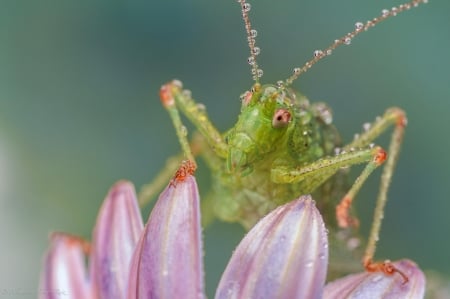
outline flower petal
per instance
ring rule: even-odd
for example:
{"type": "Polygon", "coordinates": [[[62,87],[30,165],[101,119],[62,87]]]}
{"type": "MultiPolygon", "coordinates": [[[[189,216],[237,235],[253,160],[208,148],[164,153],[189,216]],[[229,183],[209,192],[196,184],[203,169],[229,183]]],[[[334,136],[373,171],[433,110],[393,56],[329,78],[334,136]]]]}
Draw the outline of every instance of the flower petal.
{"type": "Polygon", "coordinates": [[[259,221],[241,242],[234,253],[220,281],[216,294],[215,299],[235,298],[321,298],[325,279],[328,260],[328,247],[326,230],[321,216],[310,196],[304,196],[276,209],[259,221]]]}
{"type": "Polygon", "coordinates": [[[121,298],[125,298],[126,294],[127,283],[129,275],[129,267],[133,253],[139,238],[143,230],[143,223],[136,197],[134,187],[130,182],[120,181],[111,188],[100,210],[94,231],[91,266],[93,281],[95,282],[96,292],[99,298],[106,298],[110,299],[121,298]]]}
{"type": "Polygon", "coordinates": [[[134,254],[130,274],[128,293],[128,299],[141,298],[181,298],[185,299],[198,298],[204,298],[204,292],[201,230],[200,221],[199,198],[197,185],[194,177],[189,175],[182,181],[176,182],[176,185],[172,183],[164,190],[152,211],[145,229],[134,254]]]}
{"type": "Polygon", "coordinates": [[[85,258],[83,244],[70,236],[59,233],[56,233],[51,236],[51,244],[44,261],[44,269],[41,275],[39,294],[39,299],[55,299],[64,297],[70,299],[87,298],[91,298],[91,296],[85,263],[85,258]]]}
{"type": "Polygon", "coordinates": [[[415,263],[409,260],[402,260],[394,263],[395,267],[404,273],[408,277],[409,281],[404,283],[403,277],[397,274],[388,275],[378,272],[373,273],[365,272],[357,274],[352,274],[327,284],[324,291],[324,299],[358,298],[363,299],[377,298],[388,299],[403,298],[418,299],[424,297],[425,287],[425,276],[415,263]]]}

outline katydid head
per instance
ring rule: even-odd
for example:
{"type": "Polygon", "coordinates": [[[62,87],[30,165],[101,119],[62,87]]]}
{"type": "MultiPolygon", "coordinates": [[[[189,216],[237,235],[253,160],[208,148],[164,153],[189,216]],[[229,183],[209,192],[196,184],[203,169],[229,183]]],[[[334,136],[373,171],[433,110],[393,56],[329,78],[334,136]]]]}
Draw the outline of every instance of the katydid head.
{"type": "Polygon", "coordinates": [[[269,154],[277,149],[279,142],[290,128],[293,111],[292,101],[286,91],[279,88],[273,85],[266,85],[262,86],[257,83],[252,89],[241,96],[242,104],[241,112],[238,120],[235,126],[227,132],[225,139],[228,146],[227,167],[230,172],[238,172],[244,175],[251,173],[254,162],[263,159],[269,154]]]}

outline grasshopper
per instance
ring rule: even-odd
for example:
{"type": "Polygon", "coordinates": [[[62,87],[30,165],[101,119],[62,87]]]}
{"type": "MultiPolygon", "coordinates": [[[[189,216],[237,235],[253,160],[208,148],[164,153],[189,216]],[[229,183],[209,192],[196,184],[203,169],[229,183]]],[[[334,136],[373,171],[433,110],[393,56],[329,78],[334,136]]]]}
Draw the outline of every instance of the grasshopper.
{"type": "MultiPolygon", "coordinates": [[[[195,163],[195,156],[202,156],[212,173],[212,190],[205,200],[203,206],[213,210],[216,217],[225,221],[241,223],[246,229],[251,228],[259,219],[278,206],[294,199],[303,194],[312,194],[328,226],[335,234],[337,252],[353,249],[355,230],[359,223],[352,210],[352,203],[361,187],[373,171],[384,164],[371,230],[365,250],[362,256],[362,262],[367,271],[380,271],[387,274],[400,273],[405,282],[409,279],[388,261],[382,262],[374,261],[374,257],[389,187],[399,153],[407,120],[405,113],[401,108],[389,108],[371,124],[364,126],[364,131],[348,144],[343,144],[337,130],[332,123],[331,109],[324,103],[310,103],[306,97],[290,88],[295,80],[323,58],[330,56],[337,47],[350,44],[357,35],[391,17],[428,1],[424,0],[413,0],[384,11],[380,15],[364,23],[357,22],[353,31],[336,40],[325,49],[314,51],[313,57],[301,67],[296,67],[290,77],[275,84],[260,84],[263,73],[256,59],[261,50],[256,45],[257,31],[252,28],[248,15],[251,5],[243,0],[239,0],[246,31],[250,54],[248,58],[254,83],[250,90],[241,95],[241,112],[235,125],[223,134],[218,131],[209,119],[203,105],[194,101],[189,91],[184,90],[180,81],[175,80],[162,86],[160,94],[163,105],[168,111],[176,130],[184,154],[168,160],[167,167],[152,183],[143,187],[139,201],[144,204],[161,189],[175,171],[181,159],[187,159],[195,163]],[[347,167],[365,163],[364,169],[353,184],[347,188],[347,167]],[[388,151],[373,143],[391,127],[393,131],[388,151]],[[186,129],[181,121],[180,112],[198,129],[189,143],[186,129]]],[[[335,265],[343,273],[342,262],[335,265]]]]}

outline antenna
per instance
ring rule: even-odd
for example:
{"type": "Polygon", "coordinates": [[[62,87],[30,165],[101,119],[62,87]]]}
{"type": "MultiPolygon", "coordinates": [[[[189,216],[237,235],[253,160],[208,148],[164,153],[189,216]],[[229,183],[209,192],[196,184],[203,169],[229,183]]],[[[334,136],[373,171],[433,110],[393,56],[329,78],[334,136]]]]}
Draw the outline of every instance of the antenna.
{"type": "Polygon", "coordinates": [[[251,71],[253,80],[257,83],[259,82],[259,78],[263,76],[263,70],[259,68],[257,62],[256,57],[260,52],[260,48],[255,45],[255,39],[257,35],[257,31],[251,28],[251,24],[247,13],[251,10],[251,5],[243,0],[238,0],[241,6],[242,18],[243,18],[247,35],[247,38],[250,51],[250,55],[246,61],[251,65],[251,71]]]}
{"type": "Polygon", "coordinates": [[[350,45],[354,37],[364,31],[366,31],[370,28],[387,19],[393,17],[402,12],[418,6],[420,4],[424,3],[428,3],[428,0],[412,0],[412,1],[392,7],[390,10],[386,9],[382,9],[381,15],[370,20],[365,23],[359,22],[355,23],[355,29],[345,35],[339,39],[336,39],[333,44],[332,44],[323,50],[315,50],[313,54],[313,58],[307,62],[301,67],[294,68],[293,73],[285,82],[284,87],[290,86],[298,77],[308,71],[312,66],[325,57],[330,56],[337,47],[341,45],[350,45]]]}

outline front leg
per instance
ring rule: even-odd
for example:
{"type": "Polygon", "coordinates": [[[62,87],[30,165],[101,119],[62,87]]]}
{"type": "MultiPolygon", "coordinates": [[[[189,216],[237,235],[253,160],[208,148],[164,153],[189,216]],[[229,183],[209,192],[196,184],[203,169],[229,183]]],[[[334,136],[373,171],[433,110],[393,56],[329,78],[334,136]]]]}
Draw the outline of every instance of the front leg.
{"type": "Polygon", "coordinates": [[[186,129],[180,120],[179,110],[186,116],[206,140],[206,141],[216,154],[218,157],[226,158],[227,154],[227,146],[222,136],[211,122],[210,122],[203,105],[197,103],[190,97],[190,93],[182,90],[182,83],[177,80],[173,80],[173,81],[162,86],[160,92],[161,100],[164,106],[168,111],[176,130],[177,134],[179,140],[186,158],[190,160],[195,161],[188,142],[186,129]]]}

